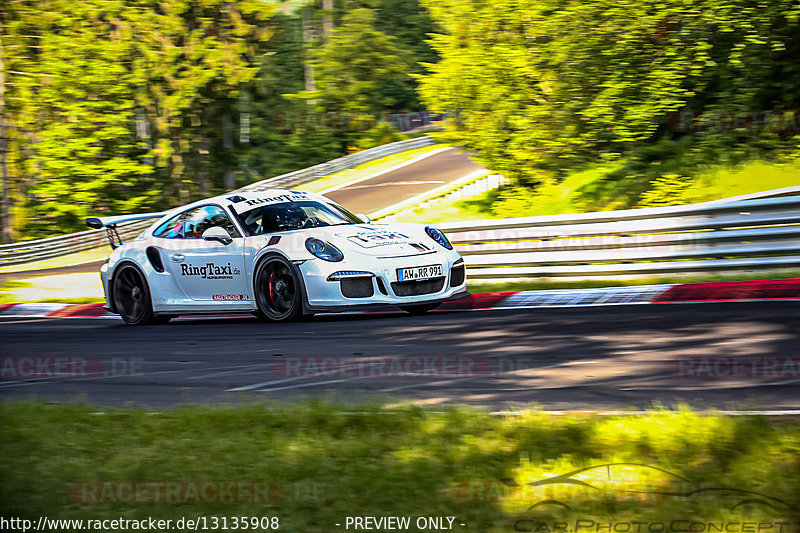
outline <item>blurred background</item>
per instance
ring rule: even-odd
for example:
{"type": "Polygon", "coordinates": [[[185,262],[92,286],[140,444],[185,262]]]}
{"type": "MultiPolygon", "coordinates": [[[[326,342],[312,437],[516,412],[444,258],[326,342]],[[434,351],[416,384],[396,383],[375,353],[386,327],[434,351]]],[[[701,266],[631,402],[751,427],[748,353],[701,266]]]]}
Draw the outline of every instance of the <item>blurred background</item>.
{"type": "Polygon", "coordinates": [[[482,165],[508,178],[509,183],[449,212],[449,216],[508,217],[688,203],[798,184],[800,6],[791,0],[621,2],[548,0],[475,2],[466,0],[300,0],[275,4],[256,0],[88,0],[77,5],[65,0],[13,0],[0,7],[0,144],[3,186],[2,239],[8,242],[58,235],[82,229],[85,216],[163,209],[386,143],[421,135],[429,120],[402,120],[402,113],[436,111],[439,141],[468,147],[482,165]]]}

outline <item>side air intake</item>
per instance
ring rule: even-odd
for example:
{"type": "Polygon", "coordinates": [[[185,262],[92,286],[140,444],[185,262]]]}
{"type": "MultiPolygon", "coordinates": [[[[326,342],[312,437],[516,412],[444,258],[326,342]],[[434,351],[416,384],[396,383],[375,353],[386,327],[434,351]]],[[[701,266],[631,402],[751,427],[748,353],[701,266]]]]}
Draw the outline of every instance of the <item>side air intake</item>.
{"type": "Polygon", "coordinates": [[[151,246],[146,249],[146,254],[149,261],[152,266],[156,272],[163,273],[165,270],[159,249],[153,246],[151,246]]]}

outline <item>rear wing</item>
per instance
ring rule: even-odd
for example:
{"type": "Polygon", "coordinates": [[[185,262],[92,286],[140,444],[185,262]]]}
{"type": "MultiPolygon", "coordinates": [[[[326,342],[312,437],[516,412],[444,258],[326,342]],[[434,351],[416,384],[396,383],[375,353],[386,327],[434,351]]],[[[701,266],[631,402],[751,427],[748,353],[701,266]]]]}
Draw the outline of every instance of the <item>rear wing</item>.
{"type": "Polygon", "coordinates": [[[122,240],[117,229],[117,224],[121,223],[152,219],[158,219],[163,217],[168,213],[164,212],[158,212],[154,213],[147,213],[123,215],[106,217],[94,217],[85,219],[88,227],[95,229],[101,229],[105,228],[111,248],[115,249],[122,244],[122,240]]]}

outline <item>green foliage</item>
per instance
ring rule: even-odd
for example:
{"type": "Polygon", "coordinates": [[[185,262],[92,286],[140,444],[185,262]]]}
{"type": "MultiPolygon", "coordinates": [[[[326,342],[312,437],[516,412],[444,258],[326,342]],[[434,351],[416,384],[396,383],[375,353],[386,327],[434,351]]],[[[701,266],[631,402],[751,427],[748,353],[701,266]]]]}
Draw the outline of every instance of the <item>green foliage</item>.
{"type": "Polygon", "coordinates": [[[667,174],[653,181],[649,190],[642,194],[640,204],[641,207],[654,207],[675,205],[679,205],[689,203],[690,197],[687,193],[693,182],[693,178],[677,174],[667,174]]]}
{"type": "Polygon", "coordinates": [[[14,80],[20,104],[12,110],[16,130],[27,131],[28,146],[20,148],[27,161],[16,170],[27,177],[20,187],[27,203],[22,235],[57,234],[80,228],[86,216],[170,206],[210,192],[208,130],[219,124],[218,107],[209,103],[234,97],[239,86],[253,77],[257,70],[245,59],[269,34],[261,24],[274,9],[256,0],[153,1],[91,0],[77,4],[63,0],[16,1],[7,31],[27,58],[19,67],[27,73],[14,80]]]}
{"type": "Polygon", "coordinates": [[[304,94],[306,98],[318,99],[319,109],[340,112],[373,112],[391,108],[395,101],[391,94],[391,84],[410,79],[407,72],[409,62],[395,42],[394,38],[375,29],[375,11],[365,8],[350,10],[343,18],[341,24],[334,32],[329,42],[314,52],[312,61],[318,90],[304,94]]]}
{"type": "Polygon", "coordinates": [[[35,65],[37,72],[47,74],[41,78],[30,76],[17,80],[29,91],[30,97],[25,111],[36,118],[37,130],[31,154],[38,164],[38,178],[28,190],[32,209],[36,214],[30,221],[29,230],[78,226],[91,211],[107,212],[139,208],[149,200],[149,194],[140,186],[154,170],[141,160],[144,153],[129,127],[134,115],[134,102],[130,75],[121,59],[127,56],[124,44],[104,39],[95,28],[104,24],[94,11],[77,8],[73,23],[67,31],[50,33],[40,40],[41,59],[35,65]]]}
{"type": "Polygon", "coordinates": [[[364,132],[356,141],[356,146],[358,150],[363,150],[389,143],[400,141],[405,139],[406,137],[395,130],[392,125],[386,122],[380,122],[375,126],[364,132]]]}
{"type": "MultiPolygon", "coordinates": [[[[428,108],[458,111],[443,136],[479,152],[486,164],[529,187],[548,182],[586,164],[624,155],[647,165],[646,146],[663,142],[662,148],[675,149],[657,164],[666,164],[668,158],[691,175],[693,162],[735,164],[754,156],[797,151],[799,138],[796,123],[778,129],[740,121],[721,124],[714,117],[739,112],[797,110],[800,100],[796,87],[800,81],[800,29],[797,3],[791,0],[757,3],[748,0],[688,2],[684,0],[666,0],[657,4],[635,0],[621,2],[550,0],[424,0],[434,19],[446,31],[431,40],[442,58],[422,80],[421,93],[428,108]]],[[[643,191],[640,185],[675,170],[661,169],[633,180],[631,191],[623,193],[637,198],[643,191]]],[[[619,189],[625,189],[627,177],[619,177],[619,189]]]]}
{"type": "MultiPolygon", "coordinates": [[[[426,9],[420,6],[419,0],[381,0],[376,7],[375,27],[380,31],[395,38],[396,45],[404,51],[406,56],[413,59],[408,65],[407,71],[412,77],[428,73],[423,63],[434,63],[438,61],[438,55],[429,42],[429,34],[436,32],[438,28],[431,18],[426,9]]],[[[404,79],[388,84],[387,91],[395,102],[393,109],[402,112],[426,109],[419,99],[417,91],[417,80],[410,78],[404,79]]]]}
{"type": "Polygon", "coordinates": [[[371,0],[356,8],[352,3],[336,2],[336,31],[330,43],[304,43],[300,8],[312,10],[314,24],[321,23],[321,2],[296,2],[276,12],[276,5],[257,0],[87,0],[76,5],[65,0],[19,0],[1,8],[6,70],[15,72],[8,87],[9,160],[17,237],[24,238],[60,234],[82,229],[85,216],[168,208],[261,179],[317,164],[398,137],[386,124],[376,124],[383,113],[421,109],[415,93],[416,81],[408,73],[422,73],[419,61],[437,57],[423,39],[434,25],[417,0],[371,0]],[[304,92],[304,64],[314,63],[319,91],[315,107],[303,98],[286,96],[304,92]],[[320,127],[321,118],[331,111],[343,120],[341,128],[320,127]]]}
{"type": "MultiPolygon", "coordinates": [[[[331,131],[316,127],[307,127],[309,122],[302,119],[309,115],[306,102],[286,98],[283,93],[297,93],[303,91],[304,79],[303,65],[306,55],[301,38],[301,20],[296,16],[279,13],[271,20],[275,35],[266,43],[264,52],[254,61],[258,68],[258,75],[242,87],[233,109],[237,118],[242,113],[248,113],[250,126],[249,137],[246,143],[230,142],[231,148],[217,145],[218,153],[226,153],[227,168],[240,170],[236,186],[260,179],[282,174],[339,157],[344,154],[343,142],[331,131]]],[[[235,122],[233,113],[229,123],[235,122]]]]}

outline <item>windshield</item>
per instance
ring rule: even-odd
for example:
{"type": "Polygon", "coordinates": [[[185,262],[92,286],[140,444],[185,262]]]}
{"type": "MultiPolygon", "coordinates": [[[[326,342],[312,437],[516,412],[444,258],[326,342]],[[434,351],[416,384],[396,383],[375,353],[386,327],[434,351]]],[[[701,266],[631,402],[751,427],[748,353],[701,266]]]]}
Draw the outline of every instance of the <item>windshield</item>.
{"type": "Polygon", "coordinates": [[[263,205],[241,214],[242,223],[251,235],[258,235],[290,230],[328,226],[360,223],[360,221],[343,209],[336,209],[321,202],[313,201],[300,201],[263,205]]]}

